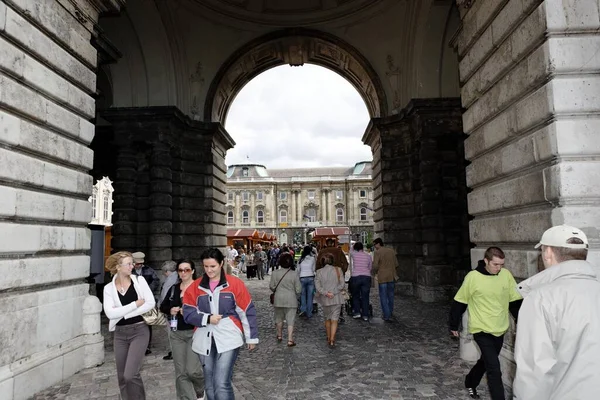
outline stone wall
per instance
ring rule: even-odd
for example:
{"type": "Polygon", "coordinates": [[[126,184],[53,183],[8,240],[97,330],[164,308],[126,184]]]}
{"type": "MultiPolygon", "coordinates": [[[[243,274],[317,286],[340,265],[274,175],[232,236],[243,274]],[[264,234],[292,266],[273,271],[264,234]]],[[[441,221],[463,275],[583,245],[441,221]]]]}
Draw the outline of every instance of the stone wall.
{"type": "Polygon", "coordinates": [[[92,186],[92,178],[87,173],[92,165],[93,153],[87,146],[93,138],[94,126],[89,120],[94,117],[95,107],[93,96],[96,89],[96,50],[90,43],[99,12],[118,9],[118,2],[81,0],[72,2],[14,0],[9,2],[0,0],[0,220],[0,340],[3,344],[0,359],[0,398],[8,400],[26,399],[39,390],[66,378],[80,370],[103,362],[104,352],[99,322],[100,305],[97,298],[88,296],[89,287],[84,280],[89,274],[89,257],[90,237],[86,226],[91,218],[91,205],[88,201],[92,186]]]}
{"type": "MultiPolygon", "coordinates": [[[[226,243],[225,214],[226,170],[224,159],[226,150],[233,146],[233,142],[220,124],[191,121],[174,107],[150,107],[146,108],[115,108],[104,111],[101,116],[112,124],[112,130],[102,130],[107,140],[114,140],[111,146],[101,145],[99,137],[97,157],[112,159],[115,165],[114,180],[113,250],[142,251],[146,253],[147,264],[158,270],[164,261],[186,257],[198,260],[203,249],[210,246],[225,247],[226,243]],[[107,153],[101,153],[102,149],[112,149],[107,153]]],[[[102,172],[110,176],[111,171],[102,172]]]]}
{"type": "MultiPolygon", "coordinates": [[[[600,58],[598,51],[600,44],[600,18],[597,0],[555,1],[528,0],[486,1],[477,0],[463,15],[463,28],[457,38],[463,106],[467,109],[463,117],[464,129],[469,136],[465,143],[466,158],[472,162],[467,171],[467,184],[473,190],[469,195],[469,213],[475,217],[470,226],[471,240],[478,246],[471,251],[473,260],[480,258],[485,248],[491,244],[500,245],[507,253],[506,265],[519,280],[537,273],[538,253],[534,248],[544,230],[554,225],[569,224],[583,229],[590,240],[590,260],[597,266],[599,260],[600,188],[597,184],[600,173],[598,132],[600,128],[600,58]]],[[[505,379],[510,385],[514,372],[512,361],[512,335],[509,335],[503,356],[505,379]]]]}
{"type": "Polygon", "coordinates": [[[435,301],[448,299],[468,268],[470,243],[467,235],[468,217],[466,209],[465,167],[460,105],[458,99],[430,99],[426,100],[414,100],[397,116],[373,120],[363,140],[373,148],[373,177],[375,213],[374,219],[376,236],[382,236],[385,243],[396,250],[400,266],[398,272],[403,290],[408,294],[414,293],[423,301],[435,301]]]}

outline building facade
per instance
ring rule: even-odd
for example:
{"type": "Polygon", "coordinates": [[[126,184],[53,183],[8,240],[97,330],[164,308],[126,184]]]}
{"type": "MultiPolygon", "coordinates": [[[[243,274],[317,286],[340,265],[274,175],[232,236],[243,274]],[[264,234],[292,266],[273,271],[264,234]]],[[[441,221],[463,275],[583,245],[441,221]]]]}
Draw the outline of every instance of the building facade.
{"type": "Polygon", "coordinates": [[[228,228],[253,228],[275,234],[279,243],[303,244],[310,240],[310,234],[316,227],[347,227],[353,240],[359,240],[367,244],[373,239],[373,209],[372,162],[359,162],[353,167],[290,169],[268,169],[264,166],[255,164],[230,165],[227,172],[227,189],[226,220],[228,228]]]}

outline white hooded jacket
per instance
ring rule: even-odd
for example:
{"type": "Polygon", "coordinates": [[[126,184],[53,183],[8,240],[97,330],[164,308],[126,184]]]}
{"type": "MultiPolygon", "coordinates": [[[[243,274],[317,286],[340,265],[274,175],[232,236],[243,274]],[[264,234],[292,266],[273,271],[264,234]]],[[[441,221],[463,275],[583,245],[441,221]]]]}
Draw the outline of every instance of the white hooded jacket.
{"type": "Polygon", "coordinates": [[[515,347],[516,375],[513,387],[515,400],[593,400],[600,399],[600,283],[597,279],[593,266],[586,261],[567,261],[553,266],[534,276],[518,284],[518,289],[524,299],[519,315],[515,347]]]}

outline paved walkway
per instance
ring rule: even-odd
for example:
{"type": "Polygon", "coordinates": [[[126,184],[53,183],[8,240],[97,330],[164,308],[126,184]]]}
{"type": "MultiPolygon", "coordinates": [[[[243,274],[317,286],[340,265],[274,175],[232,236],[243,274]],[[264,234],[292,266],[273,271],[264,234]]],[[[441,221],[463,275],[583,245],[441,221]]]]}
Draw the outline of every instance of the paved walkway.
{"type": "MultiPolygon", "coordinates": [[[[339,329],[335,349],[328,348],[321,315],[309,321],[296,320],[296,347],[288,348],[285,341],[278,344],[273,324],[273,314],[269,299],[268,280],[247,282],[259,313],[259,331],[261,342],[254,352],[242,351],[236,364],[233,381],[236,391],[236,399],[401,399],[405,400],[428,399],[466,400],[463,384],[464,375],[470,366],[458,358],[458,342],[449,337],[446,326],[448,307],[442,304],[425,304],[410,298],[395,298],[395,323],[385,323],[377,317],[371,323],[349,319],[339,329]]],[[[106,362],[101,366],[82,371],[71,378],[36,395],[33,400],[48,400],[119,399],[111,334],[106,334],[106,362]]],[[[164,328],[154,327],[153,354],[146,357],[142,374],[149,400],[175,399],[173,363],[161,359],[166,353],[166,336],[164,328]]],[[[377,292],[373,290],[371,299],[376,317],[380,315],[377,292]]],[[[485,387],[479,387],[483,399],[487,398],[485,387]]]]}

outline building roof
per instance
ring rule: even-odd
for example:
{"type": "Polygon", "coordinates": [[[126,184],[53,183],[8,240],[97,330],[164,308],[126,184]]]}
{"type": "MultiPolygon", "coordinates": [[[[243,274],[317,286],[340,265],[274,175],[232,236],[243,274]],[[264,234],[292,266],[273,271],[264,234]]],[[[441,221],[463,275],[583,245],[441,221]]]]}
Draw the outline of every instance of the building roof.
{"type": "Polygon", "coordinates": [[[306,168],[274,169],[267,169],[264,165],[256,164],[244,164],[232,165],[228,167],[227,176],[228,182],[275,182],[323,181],[334,180],[342,181],[348,179],[371,179],[372,169],[372,163],[369,161],[364,161],[355,164],[353,167],[328,167],[306,168]]]}
{"type": "Polygon", "coordinates": [[[347,227],[324,227],[322,228],[316,228],[314,232],[313,237],[318,237],[316,236],[324,237],[322,236],[331,237],[344,235],[348,235],[349,228],[347,227]]]}

